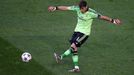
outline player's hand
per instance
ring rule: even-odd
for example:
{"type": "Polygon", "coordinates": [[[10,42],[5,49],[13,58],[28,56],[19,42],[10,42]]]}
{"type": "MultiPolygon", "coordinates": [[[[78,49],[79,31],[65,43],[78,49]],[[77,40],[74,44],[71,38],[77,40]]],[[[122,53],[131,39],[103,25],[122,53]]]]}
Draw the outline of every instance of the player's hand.
{"type": "Polygon", "coordinates": [[[121,23],[122,22],[118,19],[113,19],[113,22],[111,22],[117,25],[120,25],[121,23]]]}
{"type": "Polygon", "coordinates": [[[56,10],[56,7],[54,6],[49,6],[48,9],[48,11],[52,12],[56,10]]]}

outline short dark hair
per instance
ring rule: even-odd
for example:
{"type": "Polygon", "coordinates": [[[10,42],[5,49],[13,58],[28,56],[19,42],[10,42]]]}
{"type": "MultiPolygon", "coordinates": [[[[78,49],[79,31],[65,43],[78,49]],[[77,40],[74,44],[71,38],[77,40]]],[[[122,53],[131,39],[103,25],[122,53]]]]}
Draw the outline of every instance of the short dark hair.
{"type": "Polygon", "coordinates": [[[81,9],[83,7],[87,7],[87,2],[83,0],[81,0],[79,4],[79,8],[81,9]]]}

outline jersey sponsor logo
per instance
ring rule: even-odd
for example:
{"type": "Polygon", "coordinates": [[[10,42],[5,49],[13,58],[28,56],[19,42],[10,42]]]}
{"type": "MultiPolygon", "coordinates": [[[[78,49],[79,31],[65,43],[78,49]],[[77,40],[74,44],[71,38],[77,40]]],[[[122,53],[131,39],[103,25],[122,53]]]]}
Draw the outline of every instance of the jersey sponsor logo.
{"type": "Polygon", "coordinates": [[[85,19],[81,16],[82,17],[78,16],[79,19],[84,21],[91,20],[89,19],[85,19]]]}
{"type": "Polygon", "coordinates": [[[82,17],[80,17],[78,16],[79,19],[85,21],[87,20],[82,17]]]}

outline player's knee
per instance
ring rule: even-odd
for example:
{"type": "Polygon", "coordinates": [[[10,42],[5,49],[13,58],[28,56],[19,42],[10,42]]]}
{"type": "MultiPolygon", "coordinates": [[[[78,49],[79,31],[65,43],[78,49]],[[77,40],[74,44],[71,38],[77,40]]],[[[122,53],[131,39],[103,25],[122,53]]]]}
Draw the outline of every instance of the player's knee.
{"type": "Polygon", "coordinates": [[[72,43],[71,46],[71,48],[74,48],[74,50],[77,50],[77,47],[75,43],[72,43]]]}
{"type": "Polygon", "coordinates": [[[71,47],[71,51],[73,55],[77,55],[78,53],[77,48],[75,44],[72,44],[71,47]]]}
{"type": "Polygon", "coordinates": [[[78,51],[71,47],[71,52],[73,55],[77,55],[78,53],[78,51]]]}

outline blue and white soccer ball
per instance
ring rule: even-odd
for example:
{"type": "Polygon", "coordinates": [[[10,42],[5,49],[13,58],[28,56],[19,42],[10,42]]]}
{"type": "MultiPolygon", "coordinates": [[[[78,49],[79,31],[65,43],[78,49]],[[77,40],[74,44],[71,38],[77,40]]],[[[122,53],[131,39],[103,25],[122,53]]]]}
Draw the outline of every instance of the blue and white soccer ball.
{"type": "Polygon", "coordinates": [[[25,62],[29,62],[32,58],[31,54],[27,52],[24,52],[21,56],[22,61],[25,62]]]}

